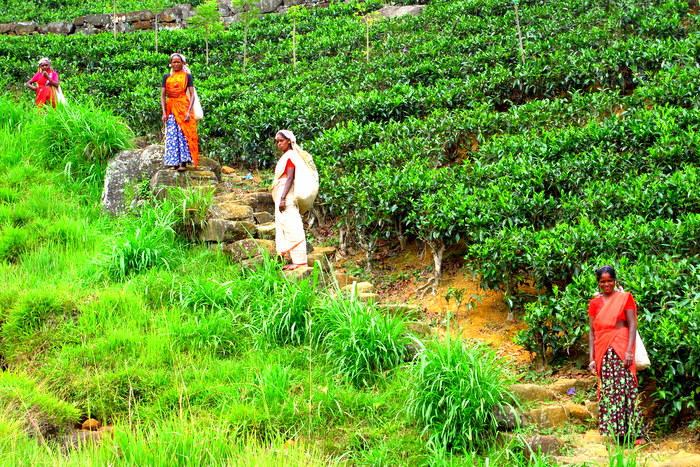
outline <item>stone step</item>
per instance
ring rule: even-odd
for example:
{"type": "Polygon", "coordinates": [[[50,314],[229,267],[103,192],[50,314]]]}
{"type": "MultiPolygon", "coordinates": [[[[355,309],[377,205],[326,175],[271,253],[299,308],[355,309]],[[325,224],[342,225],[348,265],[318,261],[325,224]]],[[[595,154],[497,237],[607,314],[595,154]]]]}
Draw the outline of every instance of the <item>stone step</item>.
{"type": "Polygon", "coordinates": [[[243,221],[233,221],[221,219],[210,219],[200,234],[200,240],[207,242],[215,242],[222,243],[233,242],[244,239],[253,237],[257,233],[256,225],[251,222],[243,221]]]}
{"type": "Polygon", "coordinates": [[[252,206],[237,204],[234,202],[220,202],[212,205],[209,210],[211,218],[216,219],[239,221],[255,222],[252,206]]]}

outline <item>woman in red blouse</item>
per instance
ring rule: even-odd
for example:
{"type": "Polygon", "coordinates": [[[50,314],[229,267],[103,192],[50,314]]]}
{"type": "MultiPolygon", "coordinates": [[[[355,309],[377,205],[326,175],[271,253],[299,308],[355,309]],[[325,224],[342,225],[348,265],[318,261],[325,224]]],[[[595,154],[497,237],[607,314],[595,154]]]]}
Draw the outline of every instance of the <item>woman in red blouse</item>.
{"type": "Polygon", "coordinates": [[[600,292],[589,302],[590,340],[590,359],[589,370],[600,378],[599,389],[600,412],[599,419],[599,430],[601,434],[610,436],[621,442],[633,440],[638,445],[646,442],[642,434],[642,424],[641,413],[636,403],[637,397],[637,380],[634,356],[637,327],[637,315],[636,304],[631,294],[618,287],[616,273],[612,267],[604,266],[596,272],[600,292]]]}

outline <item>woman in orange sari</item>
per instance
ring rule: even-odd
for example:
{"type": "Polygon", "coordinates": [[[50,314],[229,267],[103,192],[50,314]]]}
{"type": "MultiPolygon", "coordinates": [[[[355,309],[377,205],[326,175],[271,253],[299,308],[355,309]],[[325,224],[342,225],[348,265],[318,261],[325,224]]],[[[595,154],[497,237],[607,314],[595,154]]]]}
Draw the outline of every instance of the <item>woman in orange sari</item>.
{"type": "Polygon", "coordinates": [[[621,442],[629,442],[633,440],[636,446],[646,442],[642,434],[642,422],[641,413],[637,405],[637,380],[634,356],[637,327],[637,315],[636,304],[631,293],[624,292],[618,287],[615,269],[606,265],[596,272],[600,293],[589,302],[590,371],[599,377],[599,430],[601,434],[610,436],[621,442]]]}
{"type": "Polygon", "coordinates": [[[25,83],[25,86],[36,92],[36,105],[42,107],[48,101],[55,109],[56,105],[56,91],[59,86],[59,78],[57,73],[53,70],[51,62],[48,58],[44,57],[38,63],[38,71],[32,78],[25,83]]]}
{"type": "Polygon", "coordinates": [[[163,75],[161,94],[162,120],[166,126],[165,139],[165,156],[164,165],[169,166],[179,171],[185,171],[187,164],[191,163],[193,167],[197,166],[199,157],[196,121],[192,114],[192,108],[194,101],[194,93],[193,80],[186,63],[185,56],[175,53],[170,56],[170,63],[171,73],[163,75]]]}

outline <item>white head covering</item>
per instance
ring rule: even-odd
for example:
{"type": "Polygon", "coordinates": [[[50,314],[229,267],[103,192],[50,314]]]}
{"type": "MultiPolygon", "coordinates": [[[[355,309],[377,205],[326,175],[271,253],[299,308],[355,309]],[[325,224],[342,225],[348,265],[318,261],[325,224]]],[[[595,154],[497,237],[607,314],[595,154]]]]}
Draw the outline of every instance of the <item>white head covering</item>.
{"type": "Polygon", "coordinates": [[[41,66],[42,63],[47,62],[51,67],[51,61],[48,57],[44,57],[40,59],[38,63],[38,66],[41,66]]]}
{"type": "Polygon", "coordinates": [[[289,130],[283,129],[277,133],[281,134],[293,144],[296,144],[297,141],[295,136],[293,132],[289,130]]]}

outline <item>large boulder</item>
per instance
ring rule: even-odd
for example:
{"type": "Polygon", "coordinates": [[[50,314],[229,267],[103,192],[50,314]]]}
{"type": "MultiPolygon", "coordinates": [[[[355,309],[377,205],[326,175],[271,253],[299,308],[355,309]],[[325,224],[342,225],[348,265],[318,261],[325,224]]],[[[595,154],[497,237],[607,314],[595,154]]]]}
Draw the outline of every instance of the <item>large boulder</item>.
{"type": "Polygon", "coordinates": [[[8,34],[12,31],[14,27],[14,23],[0,23],[0,34],[8,34]]]}
{"type": "Polygon", "coordinates": [[[53,34],[66,35],[73,34],[75,31],[75,27],[74,23],[66,21],[58,21],[49,23],[46,27],[46,31],[53,34]]]}
{"type": "Polygon", "coordinates": [[[122,213],[126,208],[124,196],[127,187],[145,179],[150,179],[163,167],[164,147],[160,145],[152,145],[140,150],[127,150],[119,152],[115,157],[108,162],[102,198],[102,206],[109,213],[115,215],[122,213]]]}

